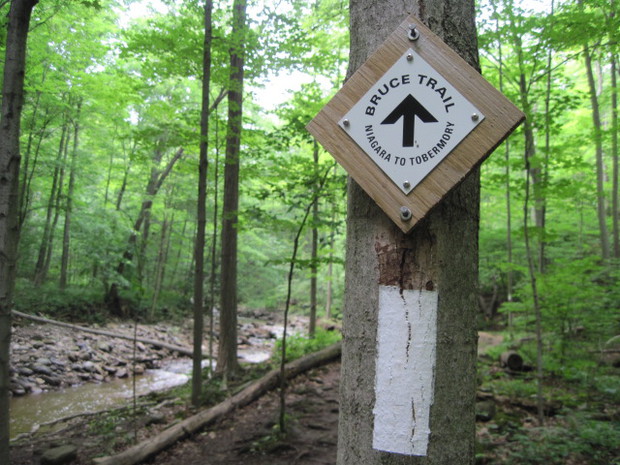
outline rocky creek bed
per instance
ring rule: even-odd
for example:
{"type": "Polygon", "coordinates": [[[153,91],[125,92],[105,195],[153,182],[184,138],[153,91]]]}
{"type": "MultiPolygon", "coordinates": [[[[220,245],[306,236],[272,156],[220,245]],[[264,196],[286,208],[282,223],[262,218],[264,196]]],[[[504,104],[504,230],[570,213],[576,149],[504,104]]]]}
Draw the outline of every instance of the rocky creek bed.
{"type": "MultiPolygon", "coordinates": [[[[120,378],[126,378],[133,374],[142,375],[146,370],[161,368],[164,363],[187,357],[165,347],[137,342],[134,347],[133,341],[79,331],[49,324],[33,323],[22,318],[15,318],[12,332],[11,349],[11,375],[10,390],[13,396],[42,393],[78,385],[89,382],[101,383],[120,378]]],[[[269,356],[275,340],[282,329],[273,313],[258,310],[244,313],[240,316],[238,349],[241,358],[247,361],[262,361],[269,356]]],[[[138,325],[135,333],[138,338],[158,341],[167,344],[186,348],[191,351],[192,322],[188,321],[178,325],[138,325]]],[[[99,329],[132,338],[135,330],[133,323],[121,323],[115,322],[99,329]]],[[[305,319],[297,316],[289,327],[294,331],[305,326],[305,319]]],[[[205,338],[203,353],[208,354],[208,343],[205,338]]],[[[217,327],[213,347],[217,351],[217,327]]]]}
{"type": "MultiPolygon", "coordinates": [[[[118,378],[125,378],[133,373],[142,374],[148,369],[161,368],[162,361],[178,358],[177,354],[168,349],[136,342],[134,349],[134,342],[95,334],[90,334],[52,325],[31,324],[20,320],[13,328],[11,347],[11,377],[10,390],[14,396],[40,393],[90,382],[102,383],[118,378]]],[[[137,333],[138,337],[143,337],[181,346],[190,347],[184,328],[174,327],[139,325],[137,333]]],[[[111,324],[106,326],[106,330],[128,336],[133,334],[134,329],[132,324],[111,324]]]]}

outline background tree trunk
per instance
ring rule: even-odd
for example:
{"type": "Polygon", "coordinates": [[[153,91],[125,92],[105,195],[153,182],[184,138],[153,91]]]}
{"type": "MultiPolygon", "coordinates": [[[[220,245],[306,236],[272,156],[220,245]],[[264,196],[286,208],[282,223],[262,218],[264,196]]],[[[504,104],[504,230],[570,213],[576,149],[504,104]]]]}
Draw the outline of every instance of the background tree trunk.
{"type": "Polygon", "coordinates": [[[224,193],[222,219],[221,282],[220,336],[218,349],[217,371],[232,376],[239,368],[237,357],[237,235],[239,192],[239,161],[242,124],[242,110],[244,67],[244,48],[247,0],[235,0],[233,4],[233,25],[231,35],[234,41],[230,51],[230,87],[228,95],[228,125],[224,177],[224,193]]]}
{"type": "MultiPolygon", "coordinates": [[[[349,181],[345,309],[343,320],[344,341],[343,346],[338,455],[338,465],[407,464],[454,464],[465,465],[474,463],[476,330],[475,323],[477,303],[476,297],[479,207],[479,175],[477,169],[438,205],[433,212],[408,235],[404,235],[354,181],[349,181]],[[435,392],[430,414],[431,433],[427,457],[417,457],[391,454],[373,450],[373,416],[379,284],[385,284],[391,280],[404,289],[434,290],[438,292],[435,392]]],[[[471,64],[477,66],[477,48],[473,1],[449,2],[442,0],[403,2],[391,0],[381,2],[365,1],[350,2],[351,51],[348,76],[352,74],[409,13],[415,14],[471,64]]]]}
{"type": "Polygon", "coordinates": [[[593,130],[595,146],[596,162],[597,194],[597,211],[601,249],[601,257],[606,260],[610,258],[610,248],[606,218],[606,201],[604,189],[604,180],[605,176],[603,158],[602,133],[602,128],[599,104],[594,76],[593,72],[592,59],[589,46],[586,43],[583,48],[588,81],[590,98],[592,110],[593,130]]]}
{"type": "MultiPolygon", "coordinates": [[[[313,203],[312,212],[311,245],[311,261],[310,270],[311,274],[310,291],[310,309],[309,332],[310,338],[314,337],[316,329],[317,307],[318,255],[318,199],[313,203]]],[[[313,155],[315,183],[315,199],[318,195],[318,175],[319,161],[318,157],[319,153],[319,148],[318,143],[314,140],[313,149],[313,155]]]]}
{"type": "Polygon", "coordinates": [[[79,137],[79,122],[81,105],[81,101],[78,101],[76,119],[74,123],[74,127],[73,148],[71,158],[69,178],[69,182],[66,201],[62,251],[61,262],[61,268],[59,286],[63,291],[66,287],[68,282],[68,272],[70,248],[71,217],[72,213],[75,178],[76,163],[79,137]]]}
{"type": "Polygon", "coordinates": [[[12,0],[9,13],[5,54],[0,121],[0,463],[9,464],[9,381],[10,377],[9,370],[11,327],[11,311],[17,264],[17,250],[19,239],[19,206],[20,122],[23,103],[27,36],[31,13],[38,0],[12,0]]]}
{"type": "Polygon", "coordinates": [[[206,0],[204,7],[204,30],[203,59],[202,99],[200,130],[200,150],[197,209],[197,228],[194,252],[195,261],[194,284],[194,312],[193,345],[194,354],[192,369],[192,403],[195,407],[200,405],[202,381],[202,349],[204,322],[204,259],[206,220],[206,207],[208,164],[209,106],[212,31],[212,0],[206,0]]]}

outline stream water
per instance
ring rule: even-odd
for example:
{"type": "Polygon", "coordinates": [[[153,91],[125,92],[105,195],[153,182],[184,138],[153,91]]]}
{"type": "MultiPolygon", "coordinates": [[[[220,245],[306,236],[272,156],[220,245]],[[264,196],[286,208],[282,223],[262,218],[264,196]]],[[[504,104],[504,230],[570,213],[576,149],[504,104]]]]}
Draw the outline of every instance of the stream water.
{"type": "MultiPolygon", "coordinates": [[[[89,412],[93,412],[131,404],[133,395],[133,379],[131,377],[104,383],[88,383],[74,387],[55,391],[12,398],[10,408],[10,418],[11,438],[23,433],[30,432],[36,424],[41,424],[72,415],[89,412]]],[[[186,383],[190,378],[192,363],[191,359],[177,359],[160,369],[148,370],[142,375],[135,378],[137,396],[145,395],[151,392],[165,390],[186,383]]],[[[261,362],[270,357],[270,352],[263,350],[247,350],[239,352],[240,360],[253,363],[261,362]]]]}

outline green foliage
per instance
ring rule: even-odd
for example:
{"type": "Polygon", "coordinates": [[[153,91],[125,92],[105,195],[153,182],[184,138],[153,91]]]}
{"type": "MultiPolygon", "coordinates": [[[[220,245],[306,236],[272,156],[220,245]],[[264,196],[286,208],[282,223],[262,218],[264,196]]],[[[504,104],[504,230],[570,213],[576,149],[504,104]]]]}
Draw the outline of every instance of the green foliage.
{"type": "Polygon", "coordinates": [[[531,428],[516,434],[507,459],[504,463],[517,465],[554,464],[561,465],[575,461],[585,460],[590,465],[602,465],[617,464],[619,448],[617,439],[620,432],[620,427],[617,423],[597,421],[578,416],[570,417],[567,425],[560,426],[531,428]]]}
{"type": "Polygon", "coordinates": [[[89,287],[68,287],[65,291],[61,291],[55,283],[49,283],[36,289],[29,281],[18,279],[15,290],[15,309],[26,313],[43,315],[53,319],[90,323],[104,323],[107,314],[102,311],[101,290],[89,287]]]}
{"type": "MultiPolygon", "coordinates": [[[[320,350],[341,340],[342,334],[338,331],[328,330],[318,327],[316,330],[314,338],[299,334],[292,334],[287,336],[286,349],[286,361],[292,361],[306,355],[320,350]]],[[[282,347],[282,339],[278,339],[275,344],[274,353],[272,357],[274,361],[278,361],[281,357],[282,347]]]]}

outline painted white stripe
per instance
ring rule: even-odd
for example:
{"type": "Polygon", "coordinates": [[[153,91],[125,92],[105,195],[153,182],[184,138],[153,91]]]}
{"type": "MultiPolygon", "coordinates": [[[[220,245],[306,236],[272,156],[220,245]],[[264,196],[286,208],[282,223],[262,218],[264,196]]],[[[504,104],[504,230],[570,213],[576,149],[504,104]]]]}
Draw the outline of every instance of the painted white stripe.
{"type": "Polygon", "coordinates": [[[391,286],[381,286],[379,290],[379,309],[377,339],[377,360],[376,364],[373,449],[408,455],[426,456],[430,430],[430,408],[433,402],[436,343],[436,329],[438,293],[434,291],[404,290],[391,286]]]}

